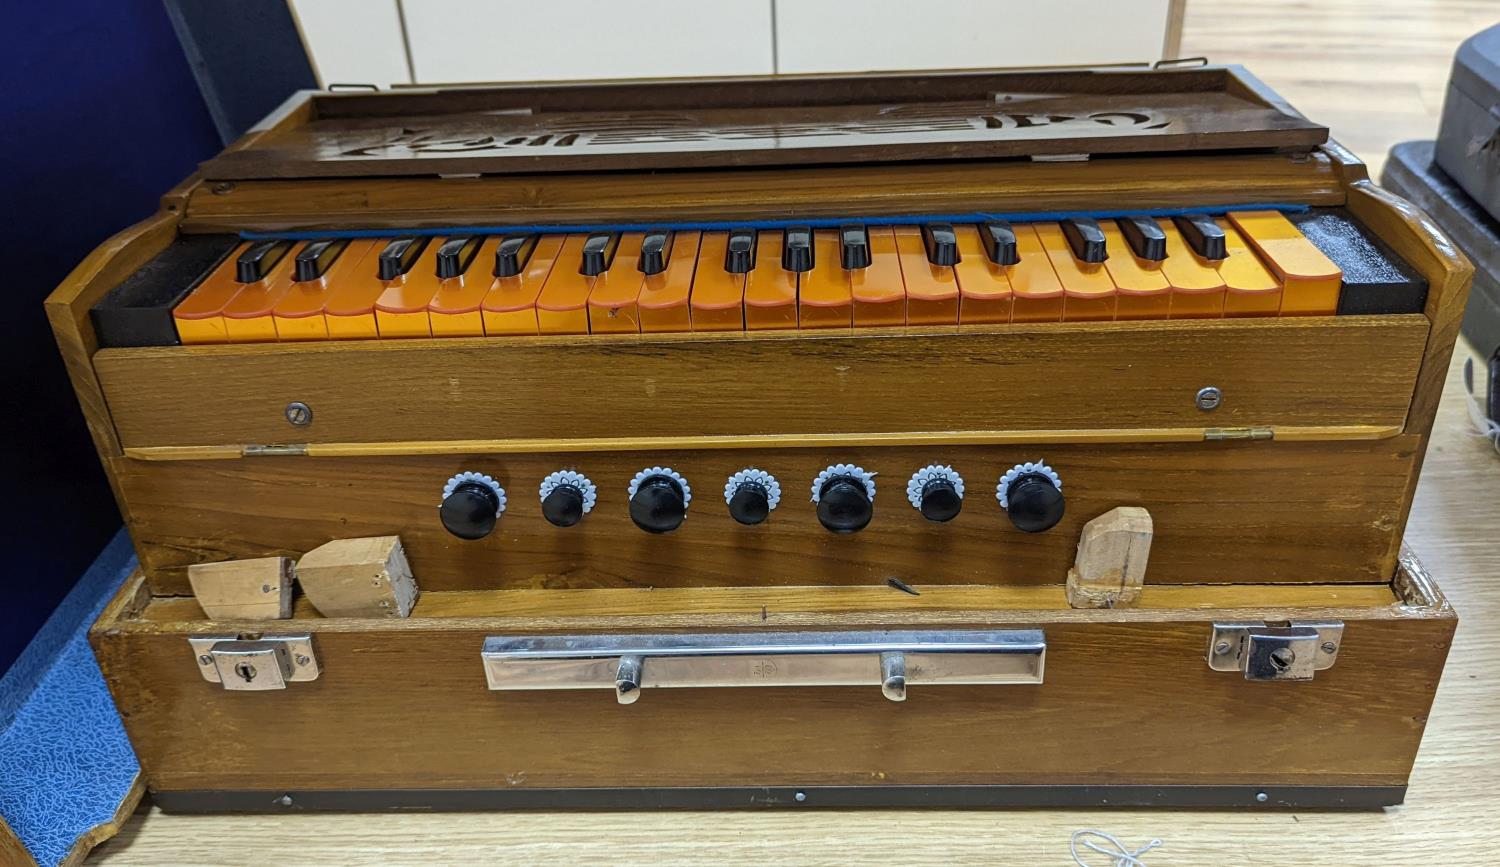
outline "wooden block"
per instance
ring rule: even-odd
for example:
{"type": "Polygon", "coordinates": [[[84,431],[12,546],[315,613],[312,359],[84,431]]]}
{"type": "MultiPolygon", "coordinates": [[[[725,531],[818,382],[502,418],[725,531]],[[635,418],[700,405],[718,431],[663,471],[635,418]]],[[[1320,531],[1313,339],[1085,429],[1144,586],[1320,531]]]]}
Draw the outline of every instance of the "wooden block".
{"type": "Polygon", "coordinates": [[[265,558],[194,564],[188,567],[189,581],[197,601],[210,619],[286,619],[292,615],[292,560],[284,557],[265,558]]]}
{"type": "Polygon", "coordinates": [[[304,593],[315,608],[326,617],[408,617],[417,598],[418,590],[399,538],[395,535],[365,538],[333,540],[307,553],[296,564],[296,576],[304,593]]]}
{"type": "Polygon", "coordinates": [[[1074,608],[1112,608],[1133,605],[1140,597],[1153,534],[1152,520],[1148,511],[1140,507],[1118,507],[1086,523],[1082,531],[1074,566],[1069,570],[1066,587],[1067,602],[1074,608]]]}

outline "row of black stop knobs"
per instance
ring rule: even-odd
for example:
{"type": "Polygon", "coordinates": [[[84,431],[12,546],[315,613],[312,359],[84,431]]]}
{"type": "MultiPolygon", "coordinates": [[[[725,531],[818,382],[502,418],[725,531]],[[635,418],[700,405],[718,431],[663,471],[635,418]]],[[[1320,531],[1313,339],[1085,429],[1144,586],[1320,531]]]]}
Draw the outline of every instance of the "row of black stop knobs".
{"type": "MultiPolygon", "coordinates": [[[[1057,475],[1042,464],[1019,465],[1003,477],[995,493],[1011,523],[1024,532],[1042,532],[1058,524],[1066,507],[1057,475]]],[[[847,534],[863,530],[873,518],[873,486],[870,475],[850,465],[837,465],[820,475],[813,488],[818,520],[830,533],[847,534]]],[[[444,528],[459,538],[473,540],[490,535],[505,510],[505,491],[489,477],[476,473],[462,473],[450,480],[439,510],[444,528]]],[[[666,533],[677,529],[685,520],[691,495],[683,478],[668,468],[651,468],[638,474],[631,487],[629,514],[636,525],[649,533],[666,533]]],[[[779,498],[779,487],[771,475],[751,470],[732,476],[724,491],[729,513],[739,524],[754,525],[764,522],[779,498]]],[[[570,527],[580,523],[593,504],[596,493],[591,482],[575,472],[558,481],[555,474],[541,488],[542,515],[555,526],[570,527]]],[[[940,474],[907,491],[913,504],[928,521],[947,522],[958,516],[963,502],[962,480],[940,474]]]]}

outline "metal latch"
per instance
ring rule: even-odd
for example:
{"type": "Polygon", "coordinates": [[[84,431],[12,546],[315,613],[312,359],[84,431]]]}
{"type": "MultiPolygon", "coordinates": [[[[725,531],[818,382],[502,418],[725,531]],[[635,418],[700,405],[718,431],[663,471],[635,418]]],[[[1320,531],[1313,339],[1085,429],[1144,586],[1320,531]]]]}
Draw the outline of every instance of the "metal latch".
{"type": "Polygon", "coordinates": [[[1220,441],[1263,440],[1273,440],[1275,436],[1274,428],[1251,427],[1249,428],[1210,428],[1204,430],[1203,437],[1205,441],[1214,442],[1220,441]]]}
{"type": "Polygon", "coordinates": [[[879,686],[888,700],[905,701],[908,686],[963,684],[1041,684],[1047,643],[1041,630],[949,631],[896,631],[487,637],[481,654],[490,690],[613,689],[620,704],[634,703],[643,688],[696,687],[879,686]]]}
{"type": "Polygon", "coordinates": [[[1290,622],[1282,626],[1271,626],[1261,622],[1214,623],[1207,656],[1209,667],[1216,671],[1241,671],[1247,680],[1266,681],[1304,681],[1313,679],[1314,672],[1330,668],[1336,660],[1344,626],[1342,622],[1290,622]]]}
{"type": "Polygon", "coordinates": [[[221,683],[226,690],[270,690],[285,689],[288,682],[302,682],[316,680],[321,674],[310,634],[297,635],[267,636],[257,639],[241,639],[236,636],[201,636],[188,638],[201,674],[208,682],[221,683]]]}

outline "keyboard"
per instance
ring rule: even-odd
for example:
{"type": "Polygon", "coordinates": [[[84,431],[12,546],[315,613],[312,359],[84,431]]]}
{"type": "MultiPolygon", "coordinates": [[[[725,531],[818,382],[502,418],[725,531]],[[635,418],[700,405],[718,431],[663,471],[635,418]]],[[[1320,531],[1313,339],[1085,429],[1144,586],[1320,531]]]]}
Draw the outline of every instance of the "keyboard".
{"type": "MultiPolygon", "coordinates": [[[[1425,297],[1425,284],[1348,216],[1321,210],[1264,210],[1031,221],[999,220],[785,226],[777,228],[601,230],[560,233],[495,232],[241,241],[185,286],[186,296],[157,310],[171,325],[155,329],[156,339],[128,339],[115,345],[537,335],[620,334],[1293,316],[1417,312],[1425,297]],[[1357,272],[1374,259],[1384,278],[1348,281],[1341,261],[1357,272]],[[1309,238],[1298,226],[1313,219],[1338,226],[1309,238]]],[[[100,331],[111,336],[108,303],[95,312],[106,320],[100,331]]]]}

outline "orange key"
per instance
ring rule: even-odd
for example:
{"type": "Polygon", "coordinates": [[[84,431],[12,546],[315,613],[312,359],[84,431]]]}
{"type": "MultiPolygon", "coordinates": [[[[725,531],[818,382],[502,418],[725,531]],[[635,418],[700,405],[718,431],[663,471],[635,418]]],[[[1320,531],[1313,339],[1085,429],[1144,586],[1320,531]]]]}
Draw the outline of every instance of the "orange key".
{"type": "Polygon", "coordinates": [[[692,330],[697,331],[735,331],[744,329],[743,303],[747,273],[730,273],[725,268],[729,237],[729,232],[705,232],[702,237],[690,297],[692,330]]]}
{"type": "Polygon", "coordinates": [[[173,309],[174,324],[180,341],[185,344],[227,342],[229,338],[223,316],[224,309],[243,289],[256,284],[239,282],[239,259],[251,250],[265,244],[265,252],[261,259],[262,279],[258,283],[268,283],[275,279],[280,269],[290,267],[291,242],[282,242],[278,245],[264,242],[248,242],[242,244],[173,309]]]}
{"type": "Polygon", "coordinates": [[[1060,226],[1056,223],[1039,223],[1034,225],[1039,239],[1049,258],[1064,289],[1065,300],[1062,318],[1066,321],[1086,321],[1113,320],[1115,315],[1117,287],[1103,263],[1085,263],[1076,258],[1060,226]]]}
{"type": "Polygon", "coordinates": [[[893,230],[901,264],[907,299],[907,325],[941,325],[957,323],[960,303],[959,284],[952,267],[934,265],[929,261],[921,229],[915,226],[896,226],[893,230]]]}
{"type": "Polygon", "coordinates": [[[427,307],[437,292],[441,282],[437,275],[437,255],[448,238],[432,238],[415,263],[406,273],[395,279],[386,282],[386,287],[373,304],[379,338],[420,337],[431,337],[431,330],[427,307]]]}
{"type": "Polygon", "coordinates": [[[324,311],[328,298],[347,280],[355,277],[361,267],[373,267],[367,260],[375,242],[371,240],[352,240],[323,275],[319,279],[295,282],[271,311],[278,341],[325,340],[329,337],[324,311]]]}
{"type": "MultiPolygon", "coordinates": [[[[345,277],[340,284],[332,286],[324,304],[324,319],[329,339],[374,339],[379,337],[375,308],[375,303],[391,284],[405,279],[405,273],[390,281],[380,279],[380,264],[383,254],[394,244],[414,243],[403,248],[410,251],[407,260],[426,251],[432,239],[426,238],[376,239],[361,266],[345,277]]],[[[417,267],[413,261],[410,268],[417,267]]]]}
{"type": "Polygon", "coordinates": [[[456,277],[441,280],[438,288],[428,305],[427,312],[432,336],[484,336],[484,331],[481,305],[493,284],[493,269],[495,250],[501,239],[493,236],[482,241],[466,270],[456,277]]]}
{"type": "Polygon", "coordinates": [[[1110,256],[1104,264],[1118,289],[1115,318],[1121,320],[1166,319],[1170,316],[1172,297],[1170,283],[1162,272],[1159,262],[1137,258],[1115,220],[1101,220],[1100,225],[1105,237],[1110,256]]]}
{"type": "Polygon", "coordinates": [[[589,334],[587,303],[594,279],[580,272],[584,245],[589,236],[585,233],[576,233],[565,236],[554,264],[536,301],[537,320],[540,333],[567,334],[589,334]]]}
{"type": "Polygon", "coordinates": [[[520,273],[515,275],[495,278],[481,305],[485,335],[532,335],[538,333],[537,301],[542,288],[556,262],[563,243],[564,235],[544,235],[536,238],[534,246],[520,273]]]}
{"type": "Polygon", "coordinates": [[[1342,271],[1279,211],[1229,212],[1228,218],[1243,235],[1248,244],[1260,254],[1283,285],[1280,315],[1336,315],[1341,288],[1342,271]]]}
{"type": "Polygon", "coordinates": [[[690,299],[694,273],[697,262],[701,231],[677,231],[674,236],[669,257],[665,271],[644,278],[638,301],[641,332],[684,332],[692,329],[690,299]]]}
{"type": "Polygon", "coordinates": [[[970,224],[953,226],[961,259],[953,268],[960,290],[959,322],[963,324],[1008,323],[1012,317],[1013,293],[1009,274],[1015,266],[1000,266],[989,258],[980,235],[980,227],[970,224]]]}
{"type": "Polygon", "coordinates": [[[762,230],[758,237],[754,270],[747,275],[744,301],[745,323],[747,330],[798,328],[798,274],[782,269],[783,234],[781,230],[762,230]]]}
{"type": "Polygon", "coordinates": [[[906,324],[906,291],[899,250],[894,232],[890,227],[867,227],[866,233],[869,245],[870,263],[867,267],[848,271],[852,305],[853,325],[857,327],[870,326],[900,326],[906,324]]]}
{"type": "Polygon", "coordinates": [[[799,276],[799,315],[801,328],[848,328],[852,326],[852,297],[848,273],[842,268],[839,232],[834,229],[815,229],[813,235],[813,267],[799,276]]]}
{"type": "MultiPolygon", "coordinates": [[[[228,342],[268,342],[277,340],[277,329],[273,312],[278,303],[289,293],[295,284],[296,260],[304,251],[310,251],[324,246],[324,242],[310,241],[301,244],[278,264],[269,278],[246,286],[223,307],[223,318],[228,342]]],[[[334,241],[332,246],[324,247],[340,257],[346,245],[334,241]]]]}
{"type": "Polygon", "coordinates": [[[1226,286],[1225,317],[1266,316],[1277,316],[1283,300],[1282,284],[1249,246],[1241,233],[1223,218],[1215,221],[1224,232],[1228,257],[1218,264],[1218,271],[1226,286]]]}
{"type": "Polygon", "coordinates": [[[1161,264],[1161,270],[1171,286],[1171,303],[1170,318],[1223,318],[1225,302],[1225,282],[1219,274],[1215,263],[1201,258],[1194,253],[1170,219],[1157,219],[1157,223],[1165,234],[1167,257],[1161,264]]]}
{"type": "Polygon", "coordinates": [[[645,234],[640,232],[621,233],[612,262],[608,269],[594,278],[588,301],[588,315],[590,330],[594,333],[639,333],[641,329],[639,322],[638,301],[642,289],[644,276],[639,268],[642,244],[645,234]]]}
{"type": "Polygon", "coordinates": [[[1063,286],[1033,224],[1014,225],[1019,262],[1010,269],[1010,279],[1014,295],[1012,322],[1061,321],[1065,299],[1063,286]]]}
{"type": "Polygon", "coordinates": [[[329,331],[329,338],[356,341],[373,341],[380,336],[380,326],[375,325],[375,303],[387,289],[403,281],[422,264],[423,258],[435,239],[416,239],[416,246],[417,260],[405,274],[389,281],[380,280],[380,256],[393,243],[407,242],[408,239],[380,239],[365,258],[365,263],[332,289],[323,303],[323,322],[329,331]]]}

